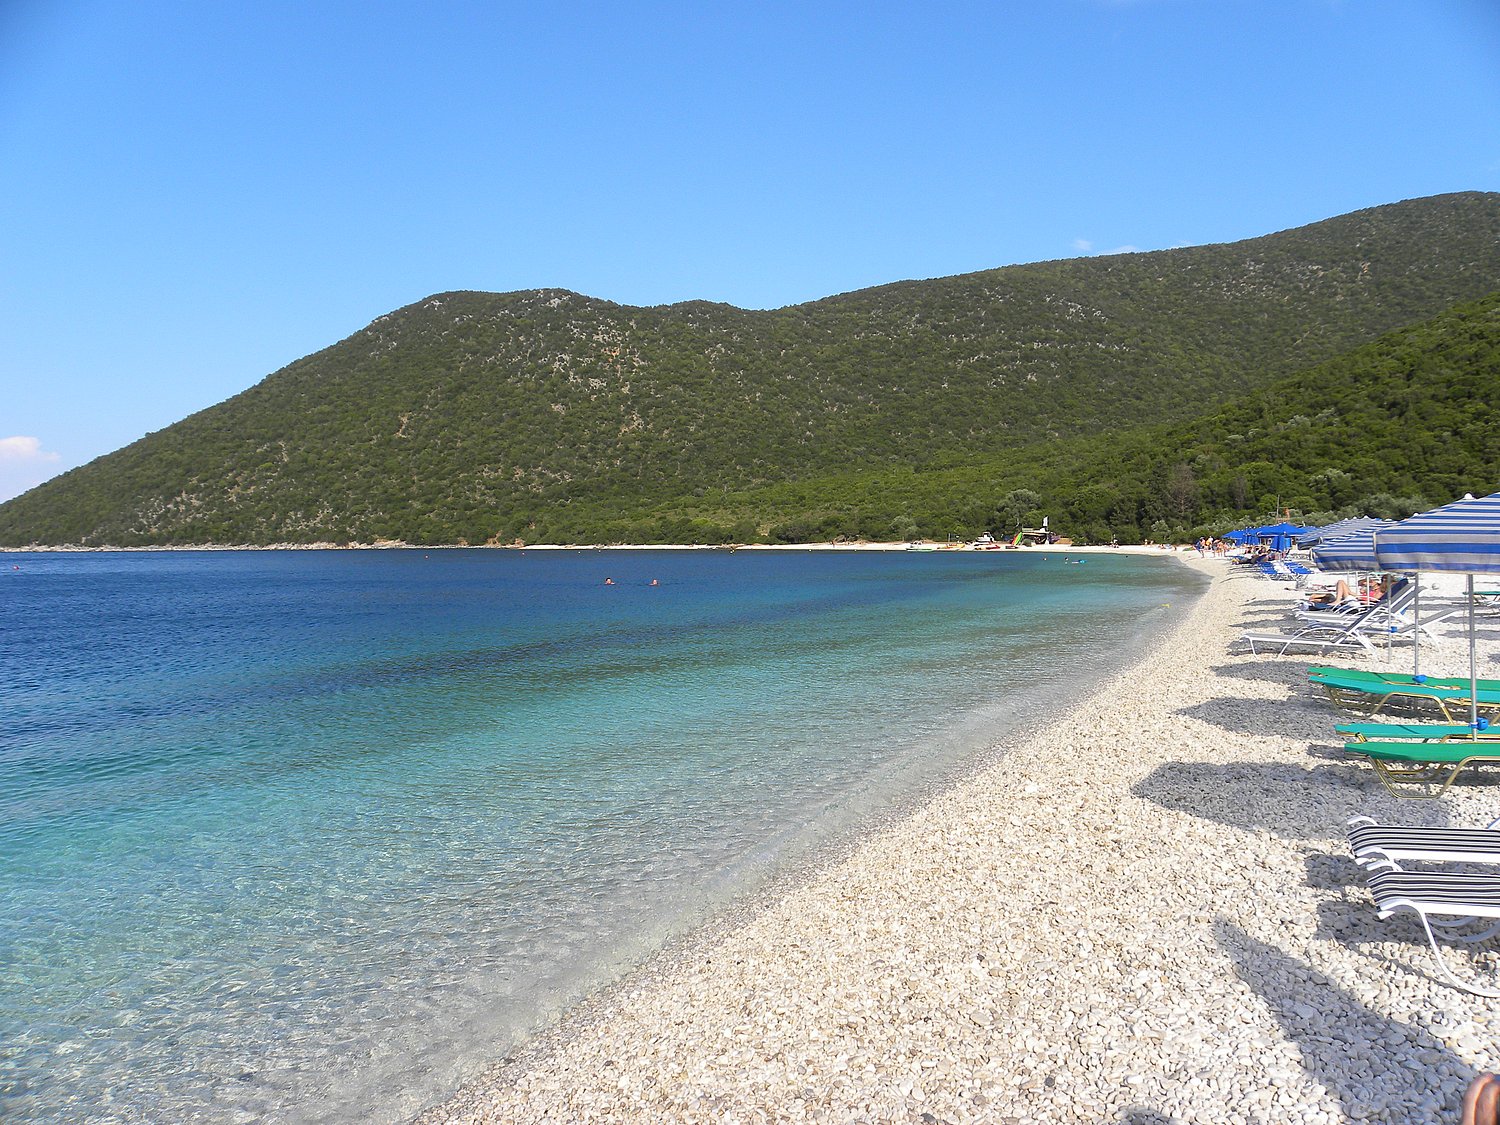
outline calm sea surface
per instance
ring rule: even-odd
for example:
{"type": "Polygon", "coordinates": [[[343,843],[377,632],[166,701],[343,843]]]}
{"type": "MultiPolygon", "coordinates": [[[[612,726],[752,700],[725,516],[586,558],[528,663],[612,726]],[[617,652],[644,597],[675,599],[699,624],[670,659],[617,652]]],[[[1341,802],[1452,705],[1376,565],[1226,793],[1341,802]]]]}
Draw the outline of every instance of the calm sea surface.
{"type": "Polygon", "coordinates": [[[809,848],[930,786],[1121,664],[1198,590],[1192,573],[1158,559],[1093,554],[1081,565],[1027,553],[513,552],[419,551],[0,555],[0,1119],[48,1121],[400,1121],[446,1093],[560,1007],[809,848]]]}

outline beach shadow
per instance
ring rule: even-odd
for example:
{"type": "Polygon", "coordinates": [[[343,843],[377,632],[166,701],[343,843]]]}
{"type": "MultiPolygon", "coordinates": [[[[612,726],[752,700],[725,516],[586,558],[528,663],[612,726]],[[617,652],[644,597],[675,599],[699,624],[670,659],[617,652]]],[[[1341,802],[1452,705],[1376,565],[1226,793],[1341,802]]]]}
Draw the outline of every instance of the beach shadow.
{"type": "MultiPolygon", "coordinates": [[[[1394,977],[1420,978],[1430,982],[1462,1002],[1476,999],[1458,991],[1438,972],[1434,952],[1414,913],[1403,910],[1382,921],[1363,886],[1365,873],[1359,870],[1344,888],[1346,895],[1325,900],[1318,905],[1316,936],[1348,947],[1370,962],[1372,973],[1388,972],[1394,977]],[[1392,945],[1401,947],[1402,953],[1393,956],[1385,950],[1392,945]]],[[[1477,944],[1443,941],[1444,956],[1459,977],[1492,987],[1496,982],[1495,955],[1498,943],[1493,938],[1477,944]],[[1491,963],[1465,966],[1466,960],[1479,955],[1491,963]]]]}
{"type": "Polygon", "coordinates": [[[1239,977],[1260,995],[1289,1037],[1296,1042],[1305,1072],[1339,1102],[1347,1119],[1445,1123],[1457,1120],[1464,1087],[1476,1072],[1424,1029],[1375,1014],[1308,964],[1252,937],[1229,920],[1221,919],[1215,923],[1216,941],[1230,958],[1239,977]],[[1434,1072],[1442,1066],[1459,1077],[1438,1091],[1434,1072]]]}
{"type": "MultiPolygon", "coordinates": [[[[1426,943],[1413,921],[1408,932],[1399,916],[1388,921],[1379,920],[1372,902],[1349,896],[1348,891],[1361,885],[1365,875],[1356,869],[1341,883],[1328,885],[1329,889],[1342,890],[1345,894],[1324,900],[1318,904],[1315,936],[1357,950],[1371,961],[1371,972],[1413,972],[1416,961],[1402,962],[1392,958],[1377,948],[1383,943],[1395,941],[1413,944],[1421,938],[1424,948],[1426,943]]],[[[1331,877],[1336,867],[1331,862],[1324,872],[1331,877]]]]}
{"type": "Polygon", "coordinates": [[[1231,697],[1219,697],[1178,709],[1177,714],[1198,719],[1234,733],[1262,736],[1266,731],[1268,710],[1274,709],[1277,736],[1292,736],[1289,719],[1297,719],[1299,728],[1295,736],[1318,739],[1331,736],[1333,724],[1328,706],[1295,697],[1269,705],[1266,700],[1231,697]]]}
{"type": "Polygon", "coordinates": [[[1341,831],[1348,818],[1369,808],[1379,782],[1366,770],[1362,773],[1353,762],[1339,761],[1305,767],[1290,763],[1245,763],[1171,762],[1162,764],[1131,788],[1132,793],[1166,808],[1242,830],[1265,831],[1290,840],[1321,840],[1341,831]]]}
{"type": "Polygon", "coordinates": [[[1363,880],[1363,871],[1350,855],[1321,852],[1314,852],[1305,857],[1306,885],[1315,888],[1341,891],[1363,880]]]}
{"type": "Polygon", "coordinates": [[[1306,687],[1308,663],[1304,657],[1300,659],[1267,655],[1264,659],[1257,657],[1256,661],[1214,666],[1209,670],[1217,676],[1249,681],[1270,683],[1297,689],[1306,687]]]}
{"type": "Polygon", "coordinates": [[[1332,744],[1310,743],[1307,751],[1310,757],[1325,761],[1336,762],[1349,762],[1354,760],[1343,750],[1341,741],[1336,745],[1332,744]]]}
{"type": "Polygon", "coordinates": [[[1168,1116],[1153,1110],[1135,1108],[1131,1108],[1126,1110],[1120,1120],[1120,1125],[1181,1125],[1178,1118],[1168,1116]]]}
{"type": "Polygon", "coordinates": [[[1297,619],[1286,613],[1261,613],[1251,616],[1244,617],[1228,626],[1230,630],[1235,632],[1242,631],[1282,631],[1297,619]]]}

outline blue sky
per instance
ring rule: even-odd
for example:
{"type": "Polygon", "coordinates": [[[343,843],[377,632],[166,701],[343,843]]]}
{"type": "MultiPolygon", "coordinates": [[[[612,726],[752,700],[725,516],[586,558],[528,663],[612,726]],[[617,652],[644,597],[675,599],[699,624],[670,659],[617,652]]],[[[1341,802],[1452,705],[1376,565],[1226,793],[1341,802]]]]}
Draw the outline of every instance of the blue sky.
{"type": "Polygon", "coordinates": [[[1035,0],[1025,3],[605,4],[0,0],[0,500],[235,394],[291,361],[349,335],[382,313],[442,290],[560,287],[632,305],[701,298],[769,308],[876,284],[1077,255],[1237,240],[1400,199],[1461,190],[1500,190],[1500,1],[1484,0],[1035,0]]]}

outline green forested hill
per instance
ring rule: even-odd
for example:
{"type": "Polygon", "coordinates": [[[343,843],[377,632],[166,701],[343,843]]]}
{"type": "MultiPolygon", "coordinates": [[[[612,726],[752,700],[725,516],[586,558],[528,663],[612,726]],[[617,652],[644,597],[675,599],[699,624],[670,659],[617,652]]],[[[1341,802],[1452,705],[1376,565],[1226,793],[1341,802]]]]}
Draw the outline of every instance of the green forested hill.
{"type": "Polygon", "coordinates": [[[346,340],[280,370],[246,392],[0,506],[0,544],[411,541],[741,539],[838,532],[891,535],[893,523],[930,532],[980,530],[1006,494],[1031,487],[1088,533],[1129,536],[1260,503],[1279,462],[1257,447],[1215,449],[1226,467],[1188,455],[1164,468],[1195,501],[1158,512],[1090,451],[1136,448],[1123,435],[1155,423],[1198,435],[1214,408],[1243,399],[1275,412],[1258,392],[1283,378],[1500,287],[1500,194],[1461,194],[1392,204],[1242,243],[1037,264],[927,281],[904,282],[768,312],[704,303],[633,309],[561,291],[441,294],[384,316],[346,340]]]}
{"type": "Polygon", "coordinates": [[[1326,363],[1285,377],[1189,421],[1144,426],[1112,434],[1106,442],[1086,437],[1051,442],[1042,457],[1031,447],[966,460],[962,465],[926,472],[895,468],[707,494],[694,504],[671,501],[654,512],[657,532],[747,523],[771,527],[772,537],[793,541],[850,536],[911,538],[1008,531],[1048,513],[1055,529],[1083,540],[1182,540],[1204,531],[1220,532],[1285,511],[1311,524],[1358,513],[1396,518],[1472,493],[1500,491],[1500,434],[1490,404],[1500,399],[1500,292],[1385,336],[1326,363]]]}

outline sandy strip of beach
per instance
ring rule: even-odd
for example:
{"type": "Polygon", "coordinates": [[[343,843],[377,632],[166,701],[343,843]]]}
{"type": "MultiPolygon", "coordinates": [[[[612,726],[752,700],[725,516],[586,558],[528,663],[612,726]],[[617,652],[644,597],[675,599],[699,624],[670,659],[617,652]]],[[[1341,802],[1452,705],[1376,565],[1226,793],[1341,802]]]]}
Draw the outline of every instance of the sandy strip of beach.
{"type": "MultiPolygon", "coordinates": [[[[1277,583],[1235,574],[1221,560],[1187,560],[1215,579],[1187,616],[1126,672],[1078,701],[1045,730],[1013,741],[1000,763],[977,773],[734,921],[655,960],[419,1122],[1020,1122],[1222,1123],[1456,1122],[1463,1089],[1475,1071],[1500,1068],[1491,1022],[1500,1006],[1442,983],[1414,920],[1379,921],[1342,837],[1347,817],[1361,813],[1400,823],[1483,824],[1500,812],[1500,787],[1466,784],[1439,801],[1398,801],[1384,794],[1367,767],[1345,759],[1332,729],[1337,713],[1305,683],[1306,657],[1251,656],[1236,639],[1243,630],[1283,624],[1295,595],[1277,583]]],[[[1450,619],[1426,670],[1451,674],[1468,671],[1461,619],[1450,619]]],[[[1489,618],[1480,675],[1492,674],[1499,630],[1489,618]]],[[[1386,666],[1409,669],[1409,649],[1399,649],[1386,666]]]]}

